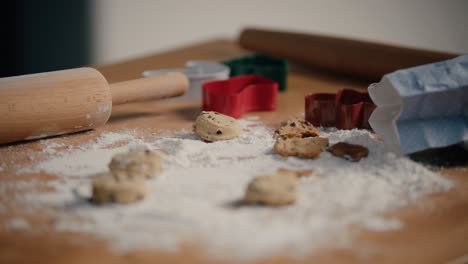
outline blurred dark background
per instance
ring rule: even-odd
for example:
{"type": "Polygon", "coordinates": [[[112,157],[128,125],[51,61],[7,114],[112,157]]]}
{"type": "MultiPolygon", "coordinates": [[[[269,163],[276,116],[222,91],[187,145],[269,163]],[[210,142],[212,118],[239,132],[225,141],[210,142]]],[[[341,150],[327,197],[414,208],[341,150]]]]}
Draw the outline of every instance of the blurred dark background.
{"type": "Polygon", "coordinates": [[[0,61],[0,77],[56,70],[87,65],[91,63],[92,39],[91,25],[92,21],[90,1],[86,0],[72,1],[48,0],[21,0],[17,1],[5,1],[2,6],[0,18],[1,36],[0,47],[2,51],[2,57],[0,61]]]}
{"type": "Polygon", "coordinates": [[[5,0],[0,10],[1,47],[0,77],[70,68],[96,64],[105,64],[194,44],[216,38],[235,39],[246,26],[344,37],[435,50],[458,53],[468,53],[468,17],[466,13],[468,6],[468,0],[453,0],[449,1],[433,0],[357,0],[353,1],[335,0],[265,0],[231,1],[205,0],[190,1],[184,0],[140,0],[136,1],[122,0],[5,0]]]}

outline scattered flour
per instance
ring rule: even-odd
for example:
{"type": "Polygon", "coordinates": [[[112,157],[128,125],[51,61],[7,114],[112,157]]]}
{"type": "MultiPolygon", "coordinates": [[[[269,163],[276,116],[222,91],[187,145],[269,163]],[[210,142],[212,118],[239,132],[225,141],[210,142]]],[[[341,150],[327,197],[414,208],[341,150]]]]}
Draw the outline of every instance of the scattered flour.
{"type": "MultiPolygon", "coordinates": [[[[115,144],[121,142],[128,142],[132,141],[133,144],[137,143],[141,143],[144,142],[136,138],[133,134],[129,133],[120,133],[110,132],[108,133],[102,134],[101,136],[97,138],[96,143],[91,146],[92,148],[97,149],[104,147],[102,146],[107,146],[115,144]]],[[[86,149],[90,147],[89,145],[90,144],[82,146],[86,149]]]]}
{"type": "Polygon", "coordinates": [[[45,147],[42,151],[45,153],[50,154],[54,154],[58,151],[55,149],[65,147],[65,145],[64,144],[56,143],[52,143],[46,144],[47,141],[42,141],[42,144],[46,146],[45,147]]]}
{"type": "Polygon", "coordinates": [[[91,149],[84,150],[82,149],[76,150],[61,156],[40,163],[34,166],[34,171],[43,171],[52,174],[68,176],[82,176],[80,177],[91,176],[106,171],[108,163],[109,163],[113,155],[127,150],[127,147],[121,147],[110,149],[96,149],[95,147],[91,147],[91,149]]]}
{"type": "Polygon", "coordinates": [[[11,229],[28,229],[30,227],[28,222],[25,220],[21,218],[13,218],[7,223],[7,227],[11,229]]]}
{"type": "Polygon", "coordinates": [[[399,229],[403,224],[399,220],[382,217],[383,213],[403,207],[426,194],[448,190],[452,185],[451,181],[404,157],[399,157],[387,151],[382,143],[373,139],[369,132],[362,130],[321,130],[321,134],[328,137],[331,144],[341,141],[361,144],[369,148],[369,157],[354,163],[333,156],[325,151],[317,160],[305,160],[292,157],[285,159],[275,154],[272,149],[274,142],[271,130],[254,121],[243,120],[244,134],[233,140],[208,143],[199,140],[192,132],[182,131],[173,135],[160,136],[144,141],[128,133],[105,133],[92,142],[77,149],[60,150],[59,154],[30,168],[33,172],[42,171],[60,176],[59,180],[49,183],[57,191],[46,193],[33,193],[25,198],[44,208],[55,208],[55,230],[89,232],[109,240],[117,252],[145,248],[176,250],[179,243],[189,241],[202,246],[214,256],[247,259],[285,253],[296,256],[310,254],[311,250],[327,246],[352,247],[352,238],[347,229],[348,225],[358,225],[373,231],[399,229]],[[133,205],[94,206],[86,201],[90,194],[89,182],[93,175],[107,171],[107,165],[113,154],[143,145],[164,153],[164,171],[160,177],[147,182],[151,194],[148,199],[133,205]],[[257,206],[236,206],[236,201],[242,198],[247,184],[255,175],[272,173],[279,167],[295,169],[314,169],[314,174],[300,179],[298,202],[292,206],[277,208],[268,208],[257,206]],[[118,142],[122,143],[117,147],[109,147],[118,142]]]}

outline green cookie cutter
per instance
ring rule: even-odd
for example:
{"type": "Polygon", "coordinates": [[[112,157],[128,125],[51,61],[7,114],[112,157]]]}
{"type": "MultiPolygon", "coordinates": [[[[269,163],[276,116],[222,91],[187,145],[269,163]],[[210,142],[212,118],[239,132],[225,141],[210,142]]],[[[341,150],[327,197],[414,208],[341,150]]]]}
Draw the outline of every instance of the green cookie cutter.
{"type": "Polygon", "coordinates": [[[222,62],[230,68],[230,77],[241,75],[250,74],[256,74],[275,81],[278,82],[280,91],[285,91],[286,89],[287,78],[288,68],[288,64],[287,60],[283,59],[276,58],[261,54],[254,54],[245,56],[229,60],[222,62]]]}

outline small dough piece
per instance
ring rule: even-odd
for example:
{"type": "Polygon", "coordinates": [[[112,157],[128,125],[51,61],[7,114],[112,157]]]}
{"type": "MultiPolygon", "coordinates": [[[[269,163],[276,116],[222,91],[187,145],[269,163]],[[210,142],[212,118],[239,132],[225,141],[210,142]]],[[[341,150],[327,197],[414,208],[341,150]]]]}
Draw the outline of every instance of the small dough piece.
{"type": "Polygon", "coordinates": [[[280,128],[275,131],[275,138],[284,137],[290,138],[297,137],[305,138],[308,137],[314,137],[319,136],[317,129],[309,122],[301,118],[295,117],[286,121],[281,124],[280,128]]]}
{"type": "Polygon", "coordinates": [[[202,111],[196,120],[193,126],[193,129],[196,134],[206,141],[212,142],[213,141],[233,139],[239,136],[241,132],[241,127],[237,120],[229,116],[221,114],[217,112],[211,111],[202,111]]]}
{"type": "Polygon", "coordinates": [[[125,153],[116,154],[112,159],[109,164],[109,168],[112,174],[119,180],[141,178],[141,179],[150,178],[154,177],[160,173],[162,169],[162,162],[160,157],[158,153],[148,150],[143,150],[131,150],[125,153]]]}
{"type": "Polygon", "coordinates": [[[118,180],[113,176],[108,174],[108,175],[99,176],[94,179],[92,183],[92,201],[99,204],[106,203],[131,203],[136,202],[143,199],[147,196],[147,189],[144,180],[139,179],[135,180],[118,180]]]}
{"type": "Polygon", "coordinates": [[[332,154],[332,155],[336,156],[352,161],[358,161],[363,158],[368,156],[369,151],[366,147],[359,145],[352,144],[344,142],[340,142],[333,145],[326,150],[332,154]]]}
{"type": "Polygon", "coordinates": [[[284,157],[291,156],[296,156],[301,158],[305,158],[314,159],[318,157],[323,150],[327,147],[328,143],[328,139],[321,137],[312,137],[300,138],[296,137],[292,138],[283,137],[279,137],[276,141],[274,148],[276,152],[280,155],[284,157]]]}
{"type": "Polygon", "coordinates": [[[297,176],[290,174],[281,174],[265,176],[259,176],[253,179],[248,185],[243,201],[247,204],[259,204],[275,206],[280,206],[295,203],[297,196],[297,176]]]}
{"type": "Polygon", "coordinates": [[[311,175],[314,171],[313,169],[299,170],[293,170],[284,168],[280,168],[277,170],[277,174],[291,174],[299,178],[302,177],[307,177],[311,175]]]}

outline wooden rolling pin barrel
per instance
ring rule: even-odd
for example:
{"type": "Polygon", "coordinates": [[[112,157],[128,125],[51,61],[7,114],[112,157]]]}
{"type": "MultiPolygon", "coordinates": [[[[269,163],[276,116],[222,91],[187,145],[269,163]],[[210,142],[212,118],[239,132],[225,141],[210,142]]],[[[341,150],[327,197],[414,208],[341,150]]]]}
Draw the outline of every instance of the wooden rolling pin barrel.
{"type": "Polygon", "coordinates": [[[397,70],[454,58],[459,55],[450,53],[416,49],[405,47],[401,47],[372,42],[319,35],[277,31],[273,31],[261,29],[248,28],[243,31],[239,38],[239,44],[244,48],[269,55],[286,59],[306,65],[341,74],[351,75],[373,81],[379,81],[383,75],[397,70]]]}
{"type": "Polygon", "coordinates": [[[92,68],[79,68],[67,70],[27,75],[4,78],[0,79],[0,144],[24,140],[34,139],[92,129],[105,124],[110,117],[113,105],[131,102],[158,99],[183,95],[188,88],[189,84],[186,75],[175,73],[109,84],[100,72],[92,68]]]}

